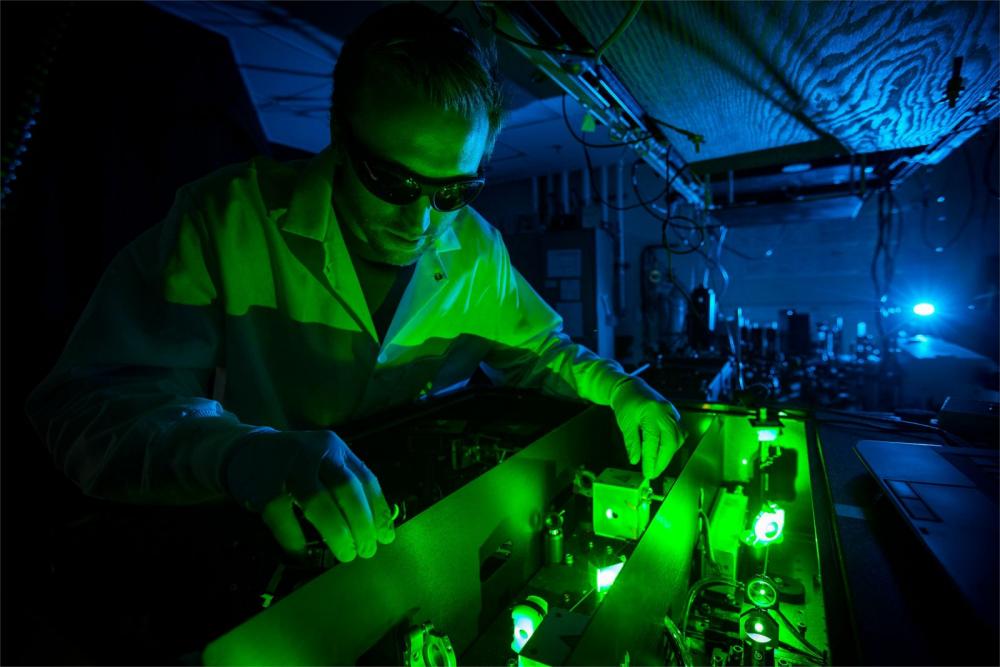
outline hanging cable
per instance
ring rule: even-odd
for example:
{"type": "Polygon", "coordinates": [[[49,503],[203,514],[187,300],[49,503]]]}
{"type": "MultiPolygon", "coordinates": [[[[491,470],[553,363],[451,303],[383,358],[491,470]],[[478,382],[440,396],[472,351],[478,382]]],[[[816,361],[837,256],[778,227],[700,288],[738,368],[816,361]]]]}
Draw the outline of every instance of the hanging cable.
{"type": "Polygon", "coordinates": [[[627,15],[597,49],[594,55],[595,62],[600,64],[603,55],[621,36],[631,24],[639,12],[643,4],[644,0],[636,0],[632,5],[627,15]]]}

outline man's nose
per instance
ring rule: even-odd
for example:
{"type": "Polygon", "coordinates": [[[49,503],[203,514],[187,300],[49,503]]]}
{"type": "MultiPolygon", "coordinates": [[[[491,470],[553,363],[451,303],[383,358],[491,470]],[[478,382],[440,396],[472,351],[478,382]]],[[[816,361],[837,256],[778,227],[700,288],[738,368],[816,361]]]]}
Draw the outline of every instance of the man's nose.
{"type": "Polygon", "coordinates": [[[419,199],[412,203],[402,207],[401,221],[403,225],[405,235],[413,237],[423,235],[430,228],[433,209],[429,196],[421,196],[419,199]]]}

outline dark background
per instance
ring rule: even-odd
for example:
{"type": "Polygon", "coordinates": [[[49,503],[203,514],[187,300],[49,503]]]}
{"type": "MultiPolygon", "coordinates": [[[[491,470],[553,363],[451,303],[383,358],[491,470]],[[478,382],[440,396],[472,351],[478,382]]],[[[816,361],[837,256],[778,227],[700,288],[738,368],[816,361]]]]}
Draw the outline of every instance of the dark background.
{"type": "Polygon", "coordinates": [[[2,230],[2,456],[3,596],[3,664],[85,661],[50,623],[61,611],[53,608],[47,587],[55,558],[73,554],[53,554],[52,538],[61,527],[93,510],[97,503],[84,497],[55,467],[27,421],[23,407],[27,395],[51,368],[106,265],[123,246],[166,214],[178,187],[223,165],[274,152],[264,138],[225,39],[140,3],[87,3],[83,4],[4,2],[2,28],[3,132],[5,171],[10,159],[19,159],[9,195],[4,198],[2,230]],[[27,138],[23,131],[30,118],[35,121],[27,138]]]}
{"type": "MultiPolygon", "coordinates": [[[[83,497],[54,465],[24,415],[24,400],[52,366],[105,267],[122,247],[164,216],[178,187],[221,166],[263,154],[282,159],[304,156],[301,152],[268,143],[224,38],[140,3],[58,3],[4,2],[0,31],[4,171],[18,159],[0,223],[0,283],[2,307],[2,411],[0,441],[2,484],[2,663],[87,662],[57,625],[86,607],[52,608],[62,591],[53,590],[53,562],[76,554],[54,552],[61,529],[93,511],[100,503],[83,497]]],[[[947,182],[935,191],[976,210],[956,219],[973,222],[970,234],[995,226],[996,128],[956,155],[954,173],[987,173],[951,189],[947,182]]],[[[996,243],[968,260],[963,270],[985,291],[989,306],[962,321],[962,343],[996,359],[996,243]]],[[[480,209],[503,229],[505,213],[530,200],[524,183],[497,186],[485,193],[480,209]]],[[[784,241],[789,256],[808,248],[841,264],[819,224],[784,241]]],[[[754,291],[779,294],[786,282],[812,285],[811,279],[790,279],[783,269],[747,264],[746,274],[765,282],[754,291]]],[[[856,244],[844,252],[870,256],[870,233],[847,239],[856,244]]],[[[924,257],[914,255],[912,273],[919,273],[924,257]]]]}

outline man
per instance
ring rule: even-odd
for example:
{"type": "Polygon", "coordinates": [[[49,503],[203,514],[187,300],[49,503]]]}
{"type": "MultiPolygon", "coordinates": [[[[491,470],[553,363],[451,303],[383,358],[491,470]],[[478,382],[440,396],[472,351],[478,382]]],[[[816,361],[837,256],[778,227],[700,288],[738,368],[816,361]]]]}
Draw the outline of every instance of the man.
{"type": "Polygon", "coordinates": [[[611,361],[601,359],[561,334],[561,321],[512,267],[499,234],[468,206],[484,185],[482,172],[500,129],[502,103],[494,53],[478,45],[461,27],[420,5],[390,5],[372,15],[346,42],[335,68],[330,147],[308,162],[279,164],[263,159],[226,168],[181,189],[166,219],[136,240],[109,267],[54,370],[28,401],[29,414],[61,467],[87,494],[132,502],[187,504],[228,497],[259,513],[285,550],[302,553],[306,542],[292,507],[297,504],[339,561],[368,556],[393,539],[392,518],[376,478],[330,427],[466,380],[480,363],[495,381],[611,405],[623,430],[630,460],[652,478],[660,474],[679,445],[678,414],[665,399],[611,361]]]}

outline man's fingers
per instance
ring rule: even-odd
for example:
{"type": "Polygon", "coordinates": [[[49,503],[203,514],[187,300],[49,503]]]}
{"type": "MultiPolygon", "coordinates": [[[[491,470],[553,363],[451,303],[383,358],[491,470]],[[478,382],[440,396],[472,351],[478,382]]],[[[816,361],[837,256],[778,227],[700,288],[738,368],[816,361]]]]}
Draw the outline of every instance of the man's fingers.
{"type": "Polygon", "coordinates": [[[635,465],[640,462],[642,450],[641,441],[640,429],[636,427],[630,430],[629,434],[625,437],[626,447],[630,464],[635,465]]]}
{"type": "Polygon", "coordinates": [[[294,555],[300,556],[304,554],[306,549],[306,540],[300,525],[293,511],[293,501],[290,496],[284,495],[273,500],[266,505],[261,513],[262,519],[271,531],[279,545],[286,551],[294,555]]]}
{"type": "Polygon", "coordinates": [[[628,418],[618,418],[619,429],[621,430],[629,462],[632,465],[638,464],[641,456],[641,442],[639,426],[635,419],[628,418]]]}
{"type": "Polygon", "coordinates": [[[652,479],[657,476],[656,463],[660,446],[660,432],[653,425],[643,424],[642,429],[642,461],[643,475],[648,479],[652,479]]]}
{"type": "Polygon", "coordinates": [[[389,544],[395,539],[393,516],[376,477],[368,468],[355,454],[351,451],[347,457],[347,464],[349,468],[357,477],[365,494],[373,518],[376,538],[381,544],[389,544]]]}
{"type": "Polygon", "coordinates": [[[324,541],[338,560],[342,562],[348,562],[356,558],[357,552],[353,538],[348,528],[347,521],[329,493],[320,491],[301,504],[306,518],[317,528],[324,541]]]}
{"type": "Polygon", "coordinates": [[[361,483],[353,472],[343,466],[329,464],[322,466],[320,476],[346,521],[358,554],[364,558],[371,558],[376,550],[376,538],[372,512],[361,483]]]}
{"type": "Polygon", "coordinates": [[[655,463],[655,476],[659,476],[667,466],[679,447],[678,431],[675,424],[670,419],[664,419],[659,429],[660,439],[660,445],[655,463]]]}

